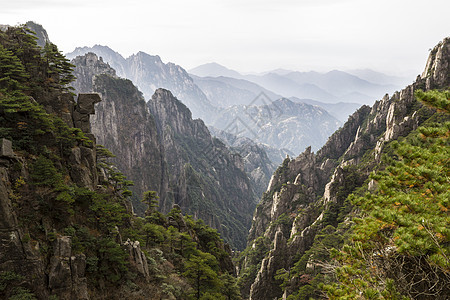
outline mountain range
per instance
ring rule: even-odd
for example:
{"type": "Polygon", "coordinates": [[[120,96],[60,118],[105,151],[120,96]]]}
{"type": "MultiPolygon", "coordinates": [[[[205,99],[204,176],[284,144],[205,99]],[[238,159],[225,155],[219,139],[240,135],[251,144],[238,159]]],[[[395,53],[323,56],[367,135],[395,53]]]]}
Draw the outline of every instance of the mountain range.
{"type": "Polygon", "coordinates": [[[190,73],[199,77],[229,77],[237,79],[244,79],[258,84],[266,89],[288,98],[290,97],[305,98],[327,103],[346,102],[355,102],[361,104],[371,104],[374,100],[384,96],[385,93],[391,93],[400,88],[405,81],[405,78],[390,76],[370,70],[356,70],[347,72],[336,70],[324,73],[314,72],[302,72],[286,70],[276,70],[259,74],[243,75],[233,70],[227,68],[216,63],[208,63],[189,70],[190,73]]]}
{"type": "Polygon", "coordinates": [[[95,45],[94,47],[81,47],[77,48],[72,52],[65,55],[70,59],[83,55],[89,52],[95,53],[105,61],[110,64],[112,68],[116,70],[118,76],[132,80],[143,94],[145,99],[150,99],[157,88],[164,88],[172,91],[177,98],[183,99],[183,103],[189,107],[193,114],[194,118],[202,118],[207,123],[215,113],[215,109],[206,96],[198,87],[183,68],[173,63],[163,63],[160,57],[151,55],[141,52],[132,55],[126,59],[116,52],[106,46],[95,45]]]}
{"type": "Polygon", "coordinates": [[[336,130],[341,123],[327,112],[319,107],[303,103],[296,103],[288,99],[284,98],[271,102],[266,98],[262,96],[255,99],[261,105],[237,106],[232,106],[224,110],[211,125],[217,128],[229,132],[239,137],[247,137],[259,143],[266,144],[271,147],[280,149],[285,148],[294,153],[301,153],[306,147],[311,146],[315,149],[320,148],[326,141],[330,134],[336,130]]]}
{"type": "MultiPolygon", "coordinates": [[[[160,87],[173,91],[174,95],[188,107],[194,118],[201,118],[206,124],[222,130],[230,130],[234,119],[238,118],[246,123],[246,126],[254,127],[247,116],[242,115],[239,107],[243,105],[259,107],[251,110],[252,113],[264,111],[272,101],[283,98],[281,96],[249,80],[227,77],[202,78],[195,76],[191,76],[181,67],[172,63],[163,63],[159,57],[140,52],[125,59],[120,54],[105,46],[97,45],[93,47],[81,47],[66,56],[72,58],[78,55],[84,55],[90,52],[94,53],[113,68],[117,70],[117,75],[131,80],[143,94],[145,99],[149,99],[154,91],[160,87]]],[[[263,138],[256,141],[264,143],[271,147],[279,147],[277,136],[281,133],[291,142],[283,144],[283,147],[294,153],[298,153],[310,144],[315,149],[319,147],[326,141],[327,136],[341,124],[332,116],[320,109],[321,102],[317,102],[312,106],[303,101],[303,108],[308,108],[303,113],[310,112],[314,115],[323,115],[319,122],[325,123],[306,124],[312,120],[308,117],[302,118],[300,113],[295,122],[283,123],[277,122],[266,122],[264,129],[268,129],[263,138]],[[320,135],[315,131],[302,131],[303,128],[322,124],[320,135]]],[[[344,121],[357,105],[346,105],[334,104],[343,109],[330,111],[339,116],[344,121]]],[[[237,72],[229,72],[227,74],[236,76],[237,72]]],[[[262,130],[258,127],[257,134],[262,134],[262,130]]],[[[256,138],[256,136],[247,135],[248,138],[256,138]]],[[[257,118],[262,118],[265,114],[260,114],[257,118]]],[[[323,105],[329,109],[331,105],[323,105]]],[[[259,124],[264,120],[258,119],[259,124]]],[[[271,108],[277,108],[273,104],[271,108]]],[[[250,111],[246,109],[247,115],[250,111]]],[[[253,132],[257,129],[253,128],[253,132]]]]}

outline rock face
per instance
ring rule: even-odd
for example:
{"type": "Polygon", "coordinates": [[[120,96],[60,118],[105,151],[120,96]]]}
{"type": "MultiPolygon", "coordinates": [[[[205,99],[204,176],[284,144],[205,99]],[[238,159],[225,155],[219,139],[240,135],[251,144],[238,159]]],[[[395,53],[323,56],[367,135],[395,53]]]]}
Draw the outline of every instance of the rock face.
{"type": "Polygon", "coordinates": [[[255,191],[258,196],[265,192],[270,179],[277,165],[281,163],[287,154],[292,155],[287,149],[279,150],[262,144],[258,144],[249,138],[242,137],[238,137],[230,133],[217,129],[213,127],[209,127],[209,129],[214,136],[220,139],[229,147],[231,151],[238,153],[242,157],[244,164],[244,168],[251,181],[255,191]]]}
{"type": "MultiPolygon", "coordinates": [[[[268,188],[255,212],[249,236],[248,246],[251,254],[243,260],[240,270],[246,276],[243,292],[250,299],[267,300],[281,297],[285,299],[302,285],[298,282],[289,282],[284,292],[279,287],[281,282],[276,280],[274,276],[279,269],[289,270],[298,259],[312,246],[317,233],[329,224],[337,226],[336,216],[331,216],[332,208],[343,207],[342,191],[347,189],[349,193],[363,184],[372,170],[379,162],[383,148],[389,142],[407,134],[418,127],[432,113],[415,100],[414,91],[420,88],[449,88],[450,39],[447,38],[432,50],[423,76],[418,78],[416,82],[390,97],[387,95],[371,107],[364,106],[352,115],[344,126],[332,135],[324,146],[315,155],[309,148],[295,159],[286,159],[273,175],[268,188]],[[260,252],[256,264],[260,263],[260,268],[253,272],[248,264],[254,261],[261,239],[266,241],[264,251],[260,252]],[[357,176],[352,176],[353,183],[348,180],[352,174],[357,176]]],[[[369,182],[369,188],[374,188],[374,182],[369,182]]]]}
{"type": "Polygon", "coordinates": [[[253,189],[243,167],[243,162],[240,156],[231,154],[224,144],[211,136],[202,120],[193,120],[190,110],[167,90],[158,89],[147,105],[140,93],[131,81],[115,77],[114,71],[94,54],[87,54],[82,57],[78,57],[72,61],[76,66],[77,88],[87,92],[90,85],[85,83],[93,82],[92,90],[102,95],[103,101],[96,106],[96,114],[91,117],[92,132],[96,135],[98,141],[118,156],[112,160],[135,185],[132,188],[136,195],[135,208],[138,213],[143,213],[143,208],[139,207],[141,196],[146,190],[154,190],[158,192],[161,210],[168,213],[174,204],[177,204],[186,212],[204,220],[209,225],[219,230],[223,237],[236,247],[243,248],[246,234],[251,222],[250,216],[256,203],[253,189]]]}
{"type": "Polygon", "coordinates": [[[77,80],[72,83],[72,85],[76,91],[81,92],[89,92],[93,91],[93,80],[95,75],[102,74],[106,74],[112,77],[117,78],[115,70],[109,66],[109,64],[103,62],[102,58],[99,59],[95,53],[90,52],[85,55],[78,57],[72,62],[75,66],[74,72],[77,76],[77,80]]]}
{"type": "MultiPolygon", "coordinates": [[[[47,299],[51,296],[66,300],[85,299],[91,299],[92,286],[88,287],[87,277],[87,257],[74,248],[71,237],[61,235],[49,230],[59,222],[52,219],[46,213],[49,208],[63,214],[63,219],[66,212],[56,205],[52,207],[50,197],[54,192],[50,187],[37,188],[32,186],[33,168],[29,159],[21,153],[14,153],[10,139],[0,139],[0,269],[2,273],[2,284],[7,284],[0,292],[0,296],[5,296],[4,292],[14,293],[14,289],[8,289],[9,279],[14,284],[28,289],[39,299],[47,299]],[[23,222],[32,222],[31,220],[38,222],[40,227],[31,229],[23,222]],[[29,190],[20,191],[22,186],[29,190]],[[48,241],[53,241],[49,246],[48,241]]],[[[66,181],[80,189],[85,187],[89,192],[98,191],[99,184],[98,171],[95,137],[90,133],[89,116],[94,113],[94,104],[100,101],[99,94],[79,94],[77,104],[64,95],[56,97],[52,93],[51,97],[64,103],[54,103],[53,109],[73,104],[67,115],[69,124],[77,124],[90,140],[87,145],[73,145],[63,158],[57,158],[60,165],[70,165],[66,181]]],[[[143,278],[148,279],[149,273],[145,256],[139,246],[139,242],[132,242],[123,246],[129,248],[131,268],[141,274],[143,278]]],[[[43,99],[43,104],[48,105],[48,99],[43,99]]],[[[127,207],[129,214],[132,208],[127,207]]],[[[109,198],[116,197],[110,194],[109,198]]]]}
{"type": "MultiPolygon", "coordinates": [[[[243,248],[245,241],[244,237],[249,227],[251,221],[250,216],[256,204],[255,197],[249,179],[245,173],[243,160],[238,154],[232,154],[220,140],[212,137],[205,124],[200,120],[192,120],[189,109],[171,94],[171,92],[163,89],[158,89],[147,104],[155,118],[163,145],[168,168],[169,180],[169,192],[174,196],[173,201],[180,206],[182,210],[204,220],[206,224],[218,229],[224,239],[232,241],[234,246],[238,248],[243,248]]],[[[161,205],[164,211],[171,208],[173,203],[166,201],[161,201],[161,205]]]]}
{"type": "Polygon", "coordinates": [[[161,199],[166,199],[168,183],[163,155],[154,119],[146,105],[142,95],[131,81],[117,77],[114,70],[100,59],[93,52],[73,59],[72,63],[76,65],[75,72],[77,79],[74,83],[76,90],[86,92],[95,91],[102,95],[102,102],[96,105],[96,114],[91,116],[92,133],[96,136],[98,143],[115,153],[116,157],[111,159],[129,179],[135,183],[132,189],[136,196],[135,203],[138,210],[143,208],[139,207],[142,194],[148,190],[157,191],[161,199]]]}
{"type": "Polygon", "coordinates": [[[195,118],[201,118],[207,122],[210,121],[215,111],[215,109],[204,94],[185,70],[181,67],[172,63],[163,63],[159,56],[154,56],[141,52],[132,55],[125,59],[120,54],[105,46],[97,45],[91,48],[85,47],[81,48],[77,48],[71,53],[67,54],[68,59],[72,59],[78,56],[83,56],[88,53],[94,53],[112,66],[120,77],[126,78],[132,80],[143,93],[145,99],[149,100],[157,88],[164,88],[169,90],[189,108],[195,118]]]}
{"type": "Polygon", "coordinates": [[[67,236],[63,236],[57,238],[54,242],[54,255],[50,258],[49,269],[49,288],[53,294],[58,294],[63,299],[90,299],[88,293],[87,284],[87,280],[85,276],[86,266],[86,258],[84,254],[80,254],[72,255],[71,239],[67,236]]]}
{"type": "Polygon", "coordinates": [[[10,169],[18,160],[13,158],[2,156],[0,159],[0,209],[0,270],[8,270],[20,274],[27,274],[30,278],[29,283],[30,287],[38,287],[34,293],[39,297],[44,298],[48,297],[48,292],[46,288],[46,284],[44,275],[45,264],[40,258],[39,251],[22,242],[26,234],[19,226],[17,216],[14,210],[13,203],[10,197],[12,190],[10,174],[10,169]]]}

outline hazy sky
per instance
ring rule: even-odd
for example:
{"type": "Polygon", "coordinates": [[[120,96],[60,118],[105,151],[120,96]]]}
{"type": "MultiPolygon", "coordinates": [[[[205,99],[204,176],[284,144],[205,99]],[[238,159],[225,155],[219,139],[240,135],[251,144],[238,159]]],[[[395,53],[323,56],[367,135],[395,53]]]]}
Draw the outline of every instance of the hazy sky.
{"type": "Polygon", "coordinates": [[[164,62],[170,61],[189,69],[201,64],[214,61],[241,72],[262,71],[278,68],[306,71],[311,70],[325,71],[335,69],[369,68],[390,73],[419,74],[424,67],[429,49],[450,34],[450,1],[445,0],[224,0],[59,0],[0,0],[0,24],[16,25],[31,20],[43,25],[52,40],[65,54],[78,46],[108,45],[126,57],[138,51],[161,56],[164,62]]]}

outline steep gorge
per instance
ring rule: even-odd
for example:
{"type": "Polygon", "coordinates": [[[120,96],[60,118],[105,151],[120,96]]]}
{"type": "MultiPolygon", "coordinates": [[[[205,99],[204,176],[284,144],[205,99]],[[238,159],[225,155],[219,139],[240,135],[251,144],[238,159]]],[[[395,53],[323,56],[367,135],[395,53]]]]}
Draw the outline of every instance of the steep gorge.
{"type": "Polygon", "coordinates": [[[136,193],[135,207],[140,208],[139,199],[146,190],[156,190],[160,198],[160,209],[167,213],[176,203],[186,212],[204,220],[209,225],[219,230],[223,237],[235,247],[242,249],[245,245],[245,237],[251,221],[251,215],[256,202],[253,189],[243,167],[242,157],[232,154],[222,142],[212,137],[204,123],[199,119],[193,120],[190,110],[167,90],[157,89],[152,98],[146,104],[141,94],[131,81],[118,78],[112,68],[92,53],[74,59],[76,80],[73,85],[77,91],[92,91],[101,93],[103,100],[97,107],[97,113],[92,119],[92,130],[98,137],[98,141],[118,156],[112,160],[136,185],[131,189],[136,193]]]}

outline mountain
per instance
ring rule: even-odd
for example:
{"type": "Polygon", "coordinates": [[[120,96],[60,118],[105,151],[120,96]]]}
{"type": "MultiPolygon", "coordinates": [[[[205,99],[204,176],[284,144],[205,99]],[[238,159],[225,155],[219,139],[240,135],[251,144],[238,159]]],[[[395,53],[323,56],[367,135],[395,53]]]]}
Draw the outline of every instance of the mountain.
{"type": "Polygon", "coordinates": [[[267,146],[268,145],[259,144],[246,137],[238,137],[230,133],[210,126],[209,129],[213,135],[221,140],[229,147],[232,152],[236,152],[242,157],[244,164],[244,168],[253,184],[257,196],[262,195],[266,190],[271,176],[275,170],[277,165],[280,164],[287,155],[292,155],[292,153],[285,149],[278,149],[267,146]]]}
{"type": "Polygon", "coordinates": [[[189,70],[189,73],[200,77],[219,77],[221,76],[226,77],[239,78],[243,76],[238,72],[227,68],[217,63],[213,62],[209,63],[207,63],[194,68],[189,70]]]}
{"type": "MultiPolygon", "coordinates": [[[[96,113],[94,105],[105,100],[110,103],[103,108],[119,108],[124,103],[133,109],[146,107],[141,94],[130,81],[118,78],[111,73],[97,77],[93,86],[99,86],[107,99],[102,99],[98,93],[78,94],[75,98],[65,80],[71,76],[70,64],[54,47],[42,49],[24,27],[9,27],[0,32],[0,55],[3,64],[0,69],[0,115],[1,123],[0,138],[0,299],[191,299],[198,295],[218,299],[231,295],[238,297],[230,248],[222,240],[216,230],[205,225],[203,221],[182,214],[179,206],[174,206],[167,215],[157,211],[158,200],[154,192],[145,193],[143,199],[146,205],[145,218],[135,216],[130,201],[130,181],[108,160],[114,155],[96,142],[96,136],[91,132],[90,117],[96,113]],[[202,274],[202,284],[198,283],[197,274],[202,274]]],[[[145,111],[135,112],[136,119],[146,115],[145,111]]],[[[106,67],[99,61],[90,65],[92,70],[95,66],[106,67]]],[[[143,139],[142,147],[150,146],[143,139]]]]}
{"type": "Polygon", "coordinates": [[[271,73],[260,76],[254,75],[247,75],[245,79],[253,82],[267,89],[272,91],[285,97],[292,97],[312,99],[328,103],[334,103],[339,101],[339,98],[314,84],[308,83],[299,83],[285,76],[279,75],[274,73],[271,73]]]}
{"type": "Polygon", "coordinates": [[[115,158],[111,159],[128,178],[134,182],[133,191],[135,195],[134,202],[135,209],[142,214],[144,206],[140,201],[144,192],[150,190],[157,191],[162,202],[166,202],[168,186],[167,170],[162,147],[159,138],[154,118],[147,107],[141,92],[134,86],[132,82],[118,77],[114,69],[92,52],[75,58],[70,62],[75,65],[74,74],[77,78],[72,85],[78,93],[100,92],[102,96],[102,102],[96,105],[96,114],[90,118],[92,130],[100,144],[116,154],[115,158]],[[106,75],[97,78],[101,74],[106,75]]]}
{"type": "Polygon", "coordinates": [[[244,170],[242,158],[238,155],[231,153],[227,147],[219,140],[211,136],[210,132],[202,120],[192,120],[190,110],[166,90],[158,89],[147,104],[155,118],[165,152],[169,176],[169,192],[173,194],[174,200],[182,209],[196,218],[200,218],[213,227],[217,228],[223,238],[232,243],[235,248],[242,249],[245,244],[245,236],[251,222],[251,214],[256,204],[255,196],[250,182],[244,170]]]}
{"type": "Polygon", "coordinates": [[[373,105],[360,107],[338,131],[334,133],[316,154],[309,148],[294,159],[287,158],[272,176],[269,186],[255,212],[246,250],[242,251],[239,276],[244,297],[261,300],[278,298],[295,299],[321,298],[325,294],[335,299],[406,296],[419,300],[425,292],[443,300],[448,293],[448,263],[435,260],[448,241],[439,228],[448,218],[446,206],[439,199],[448,199],[448,179],[429,177],[433,163],[429,160],[436,155],[438,170],[435,175],[448,172],[448,166],[440,169],[448,158],[444,149],[448,149],[448,125],[450,121],[448,95],[430,89],[450,89],[450,39],[446,38],[431,51],[424,73],[412,84],[391,96],[387,95],[373,105]],[[435,181],[445,185],[427,192],[435,181]],[[415,95],[420,96],[427,105],[420,104],[415,95]],[[421,226],[427,226],[429,232],[423,234],[421,226]],[[427,278],[432,268],[434,278],[427,278]],[[430,92],[416,93],[420,88],[430,92]],[[436,110],[428,106],[441,107],[436,110]],[[433,242],[434,237],[443,236],[433,242]]]}
{"type": "Polygon", "coordinates": [[[408,83],[408,79],[404,77],[394,76],[389,75],[369,69],[355,69],[353,70],[347,70],[346,72],[350,74],[354,75],[360,78],[369,82],[381,85],[389,85],[402,86],[408,83]]]}
{"type": "MultiPolygon", "coordinates": [[[[354,102],[362,104],[370,104],[376,99],[387,93],[393,93],[405,83],[405,79],[400,77],[390,76],[370,70],[355,70],[347,72],[336,70],[324,73],[312,71],[308,72],[302,72],[280,69],[255,75],[243,75],[218,64],[212,63],[197,67],[191,73],[199,77],[230,77],[235,79],[246,80],[255,83],[260,86],[277,94],[287,98],[292,97],[310,99],[317,101],[328,103],[345,102],[354,102]]],[[[204,89],[208,89],[203,82],[204,89]]]]}
{"type": "Polygon", "coordinates": [[[224,110],[211,125],[217,128],[229,132],[239,137],[247,137],[259,143],[266,144],[274,148],[280,149],[285,148],[294,153],[299,153],[307,147],[311,145],[316,149],[323,145],[330,134],[340,126],[339,121],[333,117],[324,110],[316,106],[312,106],[304,103],[295,103],[285,98],[280,99],[272,102],[268,99],[263,97],[258,97],[251,106],[233,106],[224,110]]]}
{"type": "Polygon", "coordinates": [[[116,71],[118,76],[123,78],[127,78],[127,74],[128,70],[127,63],[126,59],[120,54],[116,52],[107,46],[97,45],[92,46],[94,47],[78,47],[70,53],[66,53],[66,57],[71,60],[79,56],[82,56],[90,52],[95,54],[100,57],[107,63],[116,71]]]}
{"type": "MultiPolygon", "coordinates": [[[[270,91],[257,84],[247,80],[228,77],[200,77],[192,75],[194,81],[202,90],[216,107],[226,108],[235,105],[251,105],[263,93],[269,100],[276,100],[283,97],[270,91]]],[[[318,101],[310,99],[300,99],[296,97],[289,97],[293,102],[304,103],[318,106],[322,108],[342,122],[346,121],[349,115],[362,105],[360,104],[348,102],[328,103],[318,101]]],[[[344,96],[349,102],[352,99],[370,101],[371,97],[354,92],[353,94],[344,96]]]]}
{"type": "Polygon", "coordinates": [[[313,84],[342,99],[349,101],[353,101],[358,100],[357,103],[372,103],[374,99],[381,97],[385,94],[394,92],[398,87],[392,84],[388,85],[381,85],[372,83],[350,74],[342,71],[334,70],[324,74],[315,72],[309,72],[305,73],[299,72],[295,72],[287,74],[284,76],[300,84],[313,84]],[[362,95],[361,99],[355,98],[347,100],[348,95],[352,95],[362,95]],[[372,101],[367,102],[369,97],[373,97],[372,101]]]}
{"type": "Polygon", "coordinates": [[[159,56],[154,56],[141,52],[132,55],[125,59],[120,54],[105,46],[97,45],[93,47],[76,48],[72,53],[67,54],[67,57],[71,59],[77,56],[83,55],[89,52],[95,53],[116,70],[119,76],[132,80],[143,93],[145,99],[150,99],[156,89],[163,88],[170,90],[190,108],[195,118],[201,118],[207,122],[212,118],[216,110],[204,94],[193,81],[193,80],[183,68],[172,63],[163,63],[159,56]]]}
{"type": "Polygon", "coordinates": [[[362,105],[355,103],[347,103],[343,102],[335,103],[326,103],[309,99],[300,99],[295,97],[291,97],[290,100],[297,103],[304,103],[316,106],[322,108],[343,123],[347,120],[350,115],[358,109],[362,105]]]}
{"type": "Polygon", "coordinates": [[[158,191],[161,212],[168,213],[176,203],[185,212],[203,220],[209,225],[217,229],[225,239],[237,248],[243,248],[246,234],[251,222],[251,214],[256,203],[252,187],[243,167],[242,158],[230,152],[224,144],[211,136],[202,119],[193,120],[190,110],[168,91],[159,88],[146,104],[142,95],[132,82],[115,76],[114,70],[94,53],[89,53],[83,56],[77,57],[71,61],[76,67],[74,73],[78,79],[73,83],[76,90],[100,93],[103,100],[97,107],[97,111],[91,122],[93,131],[97,136],[98,142],[114,152],[118,157],[111,159],[135,184],[131,189],[137,196],[134,203],[137,211],[142,214],[142,204],[138,201],[147,190],[158,191]]]}
{"type": "Polygon", "coordinates": [[[192,75],[192,77],[196,85],[200,87],[214,106],[225,108],[235,105],[250,105],[262,92],[272,100],[281,98],[282,97],[252,82],[243,79],[239,79],[228,77],[200,77],[192,75]]]}
{"type": "Polygon", "coordinates": [[[43,48],[47,43],[50,43],[50,40],[46,31],[43,27],[43,26],[34,22],[30,21],[29,21],[24,25],[28,28],[34,32],[36,37],[37,37],[37,45],[43,48]]]}

